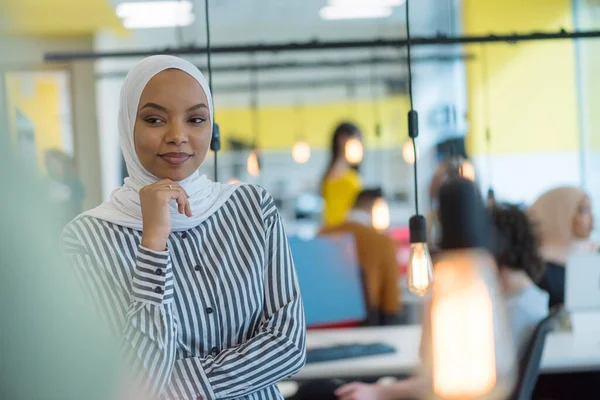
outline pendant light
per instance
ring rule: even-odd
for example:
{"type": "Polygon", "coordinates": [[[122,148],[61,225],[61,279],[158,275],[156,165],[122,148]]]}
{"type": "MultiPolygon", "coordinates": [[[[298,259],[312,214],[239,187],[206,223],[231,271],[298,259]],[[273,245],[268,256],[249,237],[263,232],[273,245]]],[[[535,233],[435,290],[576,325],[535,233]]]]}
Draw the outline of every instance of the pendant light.
{"type": "Polygon", "coordinates": [[[440,246],[443,251],[435,261],[435,281],[431,293],[431,299],[424,323],[426,328],[425,345],[425,362],[432,398],[449,400],[506,399],[514,385],[516,366],[515,350],[505,316],[504,304],[497,280],[497,267],[491,253],[491,222],[475,185],[470,181],[463,178],[458,178],[442,186],[439,196],[439,210],[442,234],[440,246]]]}
{"type": "Polygon", "coordinates": [[[402,149],[402,156],[405,162],[409,164],[414,164],[415,162],[419,157],[419,151],[417,147],[416,156],[413,149],[413,145],[411,141],[408,141],[403,144],[402,149]]]}
{"type": "MultiPolygon", "coordinates": [[[[379,105],[379,98],[376,92],[376,85],[378,81],[376,65],[375,64],[375,55],[374,53],[371,61],[370,86],[371,92],[372,110],[374,125],[374,132],[377,139],[381,140],[382,135],[381,122],[381,114],[379,105]]],[[[390,225],[390,215],[389,208],[383,197],[379,197],[374,203],[372,209],[372,224],[373,228],[379,231],[384,231],[388,229],[390,225]]],[[[381,171],[383,175],[384,158],[380,157],[382,162],[381,167],[381,171]]]]}
{"type": "Polygon", "coordinates": [[[295,162],[299,164],[304,164],[310,160],[311,152],[310,145],[304,140],[305,126],[305,115],[303,115],[304,109],[299,102],[296,107],[297,111],[298,120],[296,124],[299,127],[303,127],[299,130],[302,132],[298,135],[298,139],[294,145],[292,149],[292,156],[295,162]]]}
{"type": "Polygon", "coordinates": [[[250,176],[255,177],[260,177],[260,164],[258,152],[259,120],[258,97],[258,72],[255,60],[255,56],[252,52],[252,61],[250,89],[250,103],[252,123],[252,133],[254,140],[254,148],[247,157],[247,171],[250,176]]]}
{"type": "Polygon", "coordinates": [[[390,224],[390,214],[388,205],[382,197],[376,199],[372,208],[372,225],[375,229],[380,231],[384,231],[388,229],[390,224]]]}
{"type": "Polygon", "coordinates": [[[464,178],[474,182],[475,180],[475,170],[472,163],[468,160],[462,160],[460,165],[459,172],[460,176],[464,177],[464,178]]]}
{"type": "Polygon", "coordinates": [[[347,161],[352,165],[358,165],[362,160],[364,155],[364,151],[363,146],[361,142],[358,138],[352,137],[346,141],[345,148],[345,156],[347,161]]]}
{"type": "Polygon", "coordinates": [[[382,134],[381,113],[379,97],[376,90],[376,86],[379,81],[378,72],[376,64],[376,55],[374,51],[373,52],[371,63],[370,86],[371,90],[372,104],[372,109],[374,125],[374,130],[375,136],[381,140],[382,134]]]}
{"type": "Polygon", "coordinates": [[[292,156],[295,162],[299,164],[303,164],[309,161],[311,155],[311,151],[310,147],[308,143],[304,141],[299,141],[294,144],[292,151],[292,156]]]}
{"type": "MultiPolygon", "coordinates": [[[[205,0],[205,20],[207,43],[206,52],[207,50],[207,59],[208,81],[212,96],[213,119],[214,117],[214,101],[213,80],[211,58],[211,43],[210,28],[209,5],[209,1],[205,0]]],[[[221,148],[219,125],[214,120],[211,139],[210,148],[213,152],[214,156],[214,181],[218,183],[218,152],[221,148]]]]}
{"type": "Polygon", "coordinates": [[[419,214],[418,197],[417,150],[415,139],[418,135],[418,115],[416,110],[414,110],[412,86],[411,49],[411,42],[409,16],[409,0],[406,0],[406,22],[407,44],[408,84],[408,88],[410,104],[410,110],[408,113],[408,133],[412,143],[413,153],[415,162],[413,163],[414,171],[415,213],[409,220],[410,244],[410,249],[407,273],[407,287],[410,292],[419,296],[423,296],[427,294],[433,282],[432,267],[432,262],[427,243],[426,226],[426,221],[424,217],[419,214]]]}
{"type": "Polygon", "coordinates": [[[488,177],[488,186],[487,200],[489,208],[493,208],[495,204],[495,193],[492,186],[493,177],[492,168],[492,154],[491,147],[492,149],[491,124],[491,111],[489,87],[488,66],[488,60],[487,49],[484,43],[481,45],[482,53],[482,60],[481,64],[482,68],[482,77],[484,92],[484,116],[486,125],[485,130],[486,149],[488,177]]]}
{"type": "MultiPolygon", "coordinates": [[[[359,164],[362,160],[364,155],[364,151],[362,141],[355,137],[351,137],[346,140],[344,151],[345,157],[348,163],[355,166],[359,164]]],[[[354,115],[354,106],[356,102],[356,85],[352,82],[348,80],[347,89],[348,108],[349,116],[349,120],[352,120],[354,115]]]]}
{"type": "Polygon", "coordinates": [[[384,156],[384,146],[382,122],[381,103],[381,97],[377,88],[380,81],[377,65],[377,59],[375,49],[373,49],[371,61],[370,85],[371,91],[373,119],[374,123],[374,133],[379,142],[381,154],[380,155],[380,172],[382,177],[385,176],[386,164],[386,160],[384,156]]]}

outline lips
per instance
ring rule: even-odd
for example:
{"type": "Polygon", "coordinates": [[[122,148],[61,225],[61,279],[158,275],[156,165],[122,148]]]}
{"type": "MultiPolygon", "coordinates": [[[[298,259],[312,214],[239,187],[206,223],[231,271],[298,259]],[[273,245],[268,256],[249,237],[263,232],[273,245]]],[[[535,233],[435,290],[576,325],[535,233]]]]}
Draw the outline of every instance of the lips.
{"type": "Polygon", "coordinates": [[[169,153],[161,154],[160,156],[163,160],[169,164],[177,166],[182,164],[192,157],[192,155],[187,153],[179,152],[173,152],[169,153]]]}

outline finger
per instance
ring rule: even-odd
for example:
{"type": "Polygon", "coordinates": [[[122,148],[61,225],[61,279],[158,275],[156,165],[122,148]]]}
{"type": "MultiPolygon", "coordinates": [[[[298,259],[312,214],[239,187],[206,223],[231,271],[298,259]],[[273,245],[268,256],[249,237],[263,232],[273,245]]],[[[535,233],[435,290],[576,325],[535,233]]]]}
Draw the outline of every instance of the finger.
{"type": "Polygon", "coordinates": [[[171,186],[175,185],[173,181],[169,179],[162,179],[156,182],[152,185],[150,186],[164,187],[168,187],[170,184],[171,186]]]}
{"type": "Polygon", "coordinates": [[[351,393],[342,397],[338,397],[339,400],[358,400],[358,397],[353,393],[351,393]]]}
{"type": "Polygon", "coordinates": [[[165,185],[169,187],[169,188],[181,190],[186,197],[187,198],[191,197],[190,196],[184,188],[180,185],[170,180],[166,180],[165,183],[165,185]]]}
{"type": "Polygon", "coordinates": [[[187,193],[182,187],[178,186],[178,187],[185,203],[179,205],[181,206],[179,213],[187,215],[185,216],[191,217],[192,213],[191,206],[189,202],[189,197],[190,197],[187,193]]]}
{"type": "Polygon", "coordinates": [[[185,213],[186,206],[189,202],[184,192],[181,188],[174,188],[164,187],[160,189],[164,191],[168,194],[170,200],[175,200],[177,203],[178,212],[181,214],[185,213]]]}
{"type": "Polygon", "coordinates": [[[178,191],[178,196],[176,200],[178,204],[178,210],[180,214],[184,214],[185,212],[186,207],[188,204],[188,200],[184,193],[182,191],[178,191]]]}
{"type": "Polygon", "coordinates": [[[348,395],[357,389],[358,385],[356,382],[353,382],[342,386],[335,391],[335,395],[340,396],[348,395]]]}

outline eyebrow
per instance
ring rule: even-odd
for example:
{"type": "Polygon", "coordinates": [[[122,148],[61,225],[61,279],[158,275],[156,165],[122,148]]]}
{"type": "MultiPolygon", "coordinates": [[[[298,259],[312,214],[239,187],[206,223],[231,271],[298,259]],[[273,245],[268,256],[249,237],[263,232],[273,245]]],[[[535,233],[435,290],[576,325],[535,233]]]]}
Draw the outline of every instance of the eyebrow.
{"type": "MultiPolygon", "coordinates": [[[[140,111],[146,108],[153,108],[159,110],[159,111],[168,112],[166,108],[155,103],[149,102],[150,103],[146,103],[143,107],[141,107],[140,111]]],[[[199,103],[199,104],[193,106],[187,109],[188,112],[194,111],[201,108],[205,108],[208,109],[207,105],[203,103],[199,103]]]]}
{"type": "Polygon", "coordinates": [[[200,103],[187,109],[188,112],[194,111],[200,109],[200,108],[204,108],[208,109],[208,107],[207,105],[203,103],[200,103]]]}

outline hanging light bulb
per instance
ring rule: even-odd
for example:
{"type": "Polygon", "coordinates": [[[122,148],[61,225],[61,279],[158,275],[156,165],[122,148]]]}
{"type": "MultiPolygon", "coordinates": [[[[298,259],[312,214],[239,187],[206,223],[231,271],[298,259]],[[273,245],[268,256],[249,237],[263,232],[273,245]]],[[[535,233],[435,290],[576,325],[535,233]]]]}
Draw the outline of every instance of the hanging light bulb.
{"type": "Polygon", "coordinates": [[[415,215],[409,220],[410,240],[410,248],[409,259],[407,267],[407,287],[410,292],[419,296],[425,296],[433,284],[432,261],[426,241],[426,221],[424,217],[420,215],[415,215]]]}
{"type": "Polygon", "coordinates": [[[346,141],[345,148],[345,155],[346,159],[350,164],[357,165],[362,161],[363,157],[363,146],[361,142],[358,138],[350,138],[346,141]]]}
{"type": "Polygon", "coordinates": [[[467,160],[463,160],[460,169],[460,175],[465,178],[472,181],[475,181],[475,171],[473,166],[471,162],[467,160]]]}
{"type": "Polygon", "coordinates": [[[299,141],[294,144],[292,151],[292,157],[296,163],[301,164],[308,162],[310,158],[311,154],[311,150],[309,144],[303,141],[299,141]]]}
{"type": "MultiPolygon", "coordinates": [[[[415,203],[415,215],[409,219],[410,247],[409,260],[407,268],[407,286],[409,291],[419,296],[425,296],[432,285],[433,280],[432,271],[432,263],[427,244],[426,221],[422,215],[419,215],[418,192],[417,163],[416,157],[413,156],[415,203]]],[[[407,115],[409,143],[412,144],[414,155],[417,155],[416,146],[416,139],[418,136],[418,113],[413,107],[411,60],[411,54],[409,4],[409,0],[406,0],[406,21],[408,72],[410,109],[407,115]]]]}
{"type": "Polygon", "coordinates": [[[230,184],[235,184],[240,183],[240,180],[236,178],[233,178],[229,179],[227,183],[230,184]]]}
{"type": "Polygon", "coordinates": [[[378,198],[374,203],[372,210],[372,223],[374,228],[378,230],[385,230],[389,227],[390,223],[390,217],[389,208],[387,204],[383,198],[378,198]]]}
{"type": "MultiPolygon", "coordinates": [[[[415,160],[415,158],[413,146],[411,141],[406,141],[408,142],[405,142],[402,148],[402,155],[405,162],[409,164],[414,164],[415,160]]],[[[419,151],[417,147],[417,160],[419,157],[419,151]]]]}
{"type": "Polygon", "coordinates": [[[425,360],[430,374],[431,390],[436,398],[449,400],[494,399],[507,398],[514,384],[515,351],[505,318],[503,303],[497,281],[497,268],[491,255],[484,249],[488,244],[489,228],[483,203],[472,182],[462,179],[445,185],[440,191],[440,217],[442,225],[442,239],[441,246],[444,251],[436,260],[431,302],[425,324],[429,330],[426,341],[425,360]]]}
{"type": "Polygon", "coordinates": [[[256,152],[257,151],[253,151],[248,155],[247,162],[247,171],[250,176],[257,177],[260,175],[260,170],[258,156],[256,152]]]}

